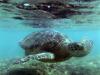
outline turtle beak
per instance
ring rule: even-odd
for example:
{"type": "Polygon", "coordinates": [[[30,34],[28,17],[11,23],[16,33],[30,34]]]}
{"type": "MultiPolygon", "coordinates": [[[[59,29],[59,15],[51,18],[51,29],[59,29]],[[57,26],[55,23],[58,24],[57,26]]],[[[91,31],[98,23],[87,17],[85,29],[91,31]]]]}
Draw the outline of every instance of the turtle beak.
{"type": "Polygon", "coordinates": [[[82,40],[82,42],[81,43],[84,48],[84,51],[90,52],[91,48],[92,50],[93,45],[93,41],[91,40],[82,40]]]}
{"type": "Polygon", "coordinates": [[[78,44],[83,47],[83,50],[81,51],[78,52],[80,53],[77,53],[76,57],[82,57],[87,55],[91,52],[93,45],[93,41],[91,40],[83,40],[78,44]]]}

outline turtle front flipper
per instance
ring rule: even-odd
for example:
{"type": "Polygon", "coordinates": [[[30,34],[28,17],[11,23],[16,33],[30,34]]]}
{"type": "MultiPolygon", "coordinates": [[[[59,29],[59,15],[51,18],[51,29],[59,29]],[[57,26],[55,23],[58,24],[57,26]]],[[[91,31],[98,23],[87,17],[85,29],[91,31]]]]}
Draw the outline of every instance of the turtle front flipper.
{"type": "Polygon", "coordinates": [[[54,54],[47,52],[43,52],[45,53],[40,53],[26,56],[22,58],[20,58],[13,62],[13,64],[19,64],[27,62],[30,60],[36,60],[44,62],[49,62],[53,60],[54,58],[54,54]]]}
{"type": "Polygon", "coordinates": [[[67,60],[71,58],[72,56],[71,57],[69,53],[66,53],[66,55],[56,54],[55,54],[48,52],[44,52],[46,53],[41,53],[36,55],[35,58],[37,60],[41,61],[42,62],[55,63],[67,60]]]}
{"type": "Polygon", "coordinates": [[[44,62],[51,62],[55,59],[55,55],[53,53],[47,52],[42,53],[36,54],[34,58],[37,60],[44,62]]]}

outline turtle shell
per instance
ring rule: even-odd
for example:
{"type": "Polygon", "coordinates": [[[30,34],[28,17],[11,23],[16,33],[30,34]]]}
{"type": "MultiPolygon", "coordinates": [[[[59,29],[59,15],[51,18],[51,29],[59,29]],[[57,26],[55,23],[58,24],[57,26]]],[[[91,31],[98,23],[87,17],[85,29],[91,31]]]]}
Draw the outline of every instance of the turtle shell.
{"type": "Polygon", "coordinates": [[[46,30],[42,30],[35,32],[34,32],[25,37],[24,40],[21,41],[20,44],[23,49],[24,47],[24,49],[27,55],[28,53],[28,55],[31,54],[43,51],[50,52],[54,52],[54,50],[58,50],[62,48],[61,47],[64,41],[66,41],[66,38],[63,36],[64,35],[59,32],[54,30],[48,29],[44,29],[46,30]]]}

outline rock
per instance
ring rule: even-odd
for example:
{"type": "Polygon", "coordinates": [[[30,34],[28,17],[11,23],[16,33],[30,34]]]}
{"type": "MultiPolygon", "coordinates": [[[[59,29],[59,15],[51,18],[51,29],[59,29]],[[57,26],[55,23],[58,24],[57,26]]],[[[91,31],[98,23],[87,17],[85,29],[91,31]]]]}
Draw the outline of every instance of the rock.
{"type": "Polygon", "coordinates": [[[43,70],[30,68],[18,68],[16,69],[15,69],[8,71],[6,75],[47,75],[43,70]]]}
{"type": "Polygon", "coordinates": [[[8,0],[0,0],[1,3],[8,3],[10,1],[8,0]]]}

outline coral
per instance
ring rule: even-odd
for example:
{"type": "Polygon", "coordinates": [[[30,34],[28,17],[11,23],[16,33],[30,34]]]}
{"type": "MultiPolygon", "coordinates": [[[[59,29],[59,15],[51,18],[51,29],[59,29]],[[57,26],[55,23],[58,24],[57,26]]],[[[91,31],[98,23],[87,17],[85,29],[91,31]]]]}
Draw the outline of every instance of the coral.
{"type": "Polygon", "coordinates": [[[95,59],[95,63],[94,60],[90,60],[88,59],[87,61],[86,57],[84,62],[84,59],[80,60],[80,61],[75,59],[74,61],[74,59],[60,63],[44,63],[39,61],[33,60],[28,61],[28,62],[17,64],[12,64],[11,61],[9,63],[8,61],[1,63],[3,65],[0,65],[0,75],[18,75],[19,73],[23,73],[23,75],[34,75],[33,73],[37,73],[35,75],[37,74],[40,75],[99,75],[100,73],[100,66],[97,65],[100,65],[100,62],[99,61],[95,59]],[[80,63],[81,62],[83,63],[80,63]]]}

